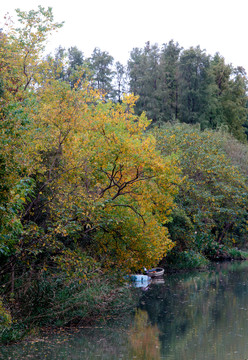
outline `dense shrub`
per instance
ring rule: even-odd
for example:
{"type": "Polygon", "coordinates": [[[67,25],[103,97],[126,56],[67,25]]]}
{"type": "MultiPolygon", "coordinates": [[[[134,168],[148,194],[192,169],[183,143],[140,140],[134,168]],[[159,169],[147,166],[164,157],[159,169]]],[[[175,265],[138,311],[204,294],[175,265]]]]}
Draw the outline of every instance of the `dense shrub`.
{"type": "MultiPolygon", "coordinates": [[[[208,130],[202,131],[196,126],[177,124],[169,124],[154,131],[157,139],[159,148],[165,156],[173,155],[177,158],[178,166],[181,170],[182,181],[177,198],[177,204],[178,210],[172,214],[172,224],[169,225],[172,238],[176,240],[178,247],[203,251],[207,244],[214,242],[230,246],[236,244],[242,245],[246,242],[248,229],[247,224],[248,216],[247,212],[248,196],[247,180],[242,167],[227,150],[231,137],[225,139],[223,133],[208,130]]],[[[236,141],[232,143],[237,145],[237,150],[241,147],[236,141]]]]}

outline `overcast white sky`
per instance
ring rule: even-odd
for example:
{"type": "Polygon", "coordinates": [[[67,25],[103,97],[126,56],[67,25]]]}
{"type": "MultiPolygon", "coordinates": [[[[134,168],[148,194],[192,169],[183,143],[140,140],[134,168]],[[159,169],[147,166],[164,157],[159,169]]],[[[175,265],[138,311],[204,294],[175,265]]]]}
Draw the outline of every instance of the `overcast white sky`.
{"type": "Polygon", "coordinates": [[[84,52],[85,56],[90,56],[94,48],[98,47],[103,51],[107,51],[114,57],[115,61],[119,61],[125,64],[133,47],[143,47],[147,41],[161,45],[168,42],[172,39],[185,48],[200,45],[201,49],[206,49],[207,53],[213,55],[217,51],[225,58],[227,63],[231,63],[235,66],[243,66],[248,73],[248,0],[143,0],[17,0],[1,0],[0,9],[0,25],[5,13],[15,14],[14,9],[19,8],[23,10],[37,9],[38,5],[52,7],[56,22],[65,21],[64,27],[50,39],[49,51],[61,45],[65,47],[76,46],[84,52]]]}

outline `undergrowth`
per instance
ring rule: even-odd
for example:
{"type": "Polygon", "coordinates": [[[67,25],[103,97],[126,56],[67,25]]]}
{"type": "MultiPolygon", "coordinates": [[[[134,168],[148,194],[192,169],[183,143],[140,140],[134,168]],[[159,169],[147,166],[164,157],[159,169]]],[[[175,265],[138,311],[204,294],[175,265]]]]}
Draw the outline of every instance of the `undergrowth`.
{"type": "Polygon", "coordinates": [[[7,343],[20,340],[35,329],[48,326],[57,327],[80,325],[89,325],[99,321],[106,321],[110,318],[120,316],[135,307],[134,294],[124,283],[118,282],[118,277],[113,274],[112,276],[101,275],[89,280],[80,282],[76,280],[69,281],[65,278],[59,277],[53,277],[43,273],[42,276],[36,277],[29,281],[28,288],[25,284],[25,279],[19,282],[18,286],[12,296],[10,309],[12,316],[12,323],[8,326],[0,328],[0,342],[7,343]]]}

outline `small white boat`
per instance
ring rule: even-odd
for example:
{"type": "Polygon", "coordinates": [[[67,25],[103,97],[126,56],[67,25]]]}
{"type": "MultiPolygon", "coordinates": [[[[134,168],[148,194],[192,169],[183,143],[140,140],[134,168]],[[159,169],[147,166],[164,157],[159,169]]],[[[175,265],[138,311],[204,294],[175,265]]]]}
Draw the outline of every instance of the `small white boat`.
{"type": "Polygon", "coordinates": [[[162,268],[157,267],[152,269],[146,270],[146,275],[149,277],[153,278],[162,277],[164,274],[164,269],[162,268]]]}

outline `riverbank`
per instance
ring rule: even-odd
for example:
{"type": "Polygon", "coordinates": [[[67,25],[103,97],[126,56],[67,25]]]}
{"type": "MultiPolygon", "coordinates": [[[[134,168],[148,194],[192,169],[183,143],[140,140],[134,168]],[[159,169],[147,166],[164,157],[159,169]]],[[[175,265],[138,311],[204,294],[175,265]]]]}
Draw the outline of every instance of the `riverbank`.
{"type": "Polygon", "coordinates": [[[103,323],[110,318],[114,318],[126,313],[134,310],[137,301],[135,295],[125,283],[119,279],[119,275],[113,272],[110,274],[105,274],[97,275],[90,279],[79,282],[77,278],[69,281],[60,277],[50,277],[46,274],[30,283],[28,289],[24,287],[23,282],[21,287],[16,289],[15,298],[12,302],[8,298],[8,312],[11,313],[12,318],[9,324],[4,324],[0,329],[0,342],[5,344],[22,340],[28,336],[39,333],[40,329],[50,328],[57,329],[66,327],[89,326],[98,323],[103,323]]]}
{"type": "Polygon", "coordinates": [[[44,359],[50,360],[71,359],[106,359],[110,360],[123,359],[127,360],[140,359],[165,359],[176,360],[184,358],[193,360],[204,359],[224,360],[229,358],[234,359],[246,359],[248,354],[247,343],[248,325],[245,314],[247,306],[247,297],[248,285],[246,280],[248,275],[248,261],[227,261],[213,264],[208,271],[188,271],[183,273],[179,272],[165,277],[164,283],[151,285],[148,291],[136,291],[140,296],[136,311],[106,325],[101,324],[85,327],[81,326],[57,329],[49,328],[48,332],[35,335],[28,338],[23,342],[1,347],[0,352],[0,358],[9,360],[44,359]]]}
{"type": "Polygon", "coordinates": [[[236,248],[230,248],[223,246],[219,246],[215,248],[213,247],[207,251],[203,254],[192,250],[187,250],[179,252],[177,251],[173,251],[165,258],[160,262],[160,266],[162,266],[165,270],[168,273],[180,271],[184,271],[196,269],[201,270],[205,270],[211,263],[229,261],[239,261],[248,260],[248,250],[240,250],[236,248]]]}
{"type": "MultiPolygon", "coordinates": [[[[32,337],[47,329],[54,331],[67,328],[75,328],[83,326],[87,326],[91,327],[97,324],[102,324],[111,319],[125,315],[134,311],[138,303],[137,292],[134,292],[130,286],[124,283],[120,274],[112,272],[110,275],[102,274],[81,283],[77,280],[65,281],[61,278],[50,277],[46,274],[39,278],[39,284],[35,278],[28,289],[22,288],[16,289],[16,296],[15,300],[9,302],[8,314],[12,313],[12,322],[7,325],[7,323],[0,327],[0,342],[5,344],[20,341],[30,336],[32,337]]],[[[213,252],[207,257],[193,251],[186,251],[182,252],[176,256],[172,254],[163,260],[160,264],[165,270],[165,274],[169,275],[178,272],[186,272],[190,270],[207,271],[211,263],[227,261],[248,260],[248,252],[235,249],[223,249],[213,252]]]]}

